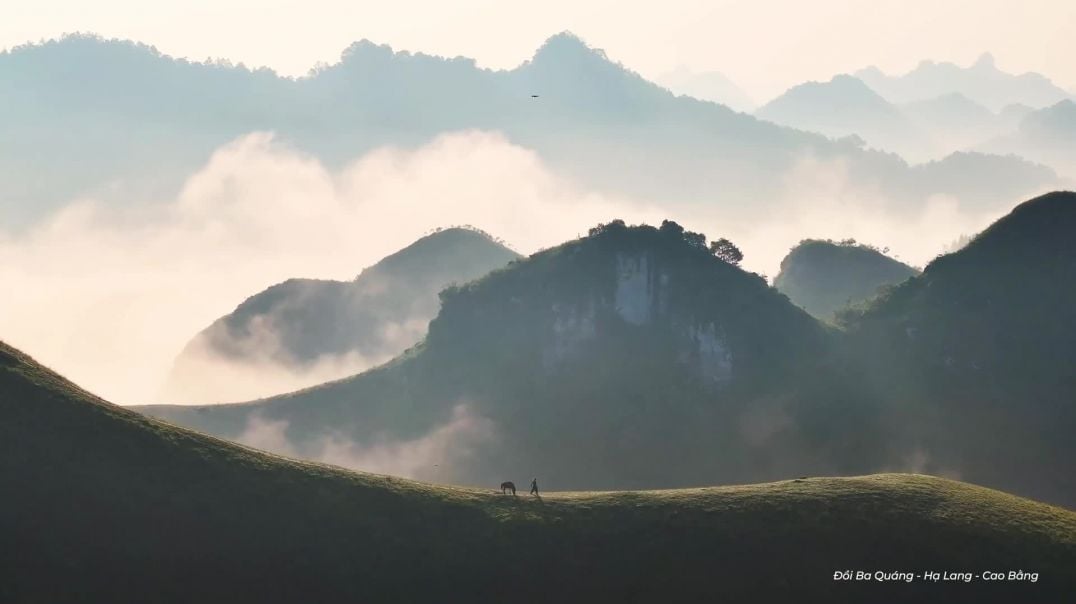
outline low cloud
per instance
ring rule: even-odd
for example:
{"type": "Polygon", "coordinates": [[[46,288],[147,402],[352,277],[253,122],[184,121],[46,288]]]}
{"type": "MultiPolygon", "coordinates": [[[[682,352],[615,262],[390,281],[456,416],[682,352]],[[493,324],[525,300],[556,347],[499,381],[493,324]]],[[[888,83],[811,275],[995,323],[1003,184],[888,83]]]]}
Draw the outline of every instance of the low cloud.
{"type": "Polygon", "coordinates": [[[436,482],[450,482],[456,478],[456,468],[465,468],[480,447],[496,442],[495,427],[493,421],[475,414],[467,404],[460,403],[453,408],[450,419],[419,438],[404,440],[394,439],[384,435],[374,437],[367,442],[357,442],[340,433],[328,433],[300,446],[288,439],[289,422],[253,416],[248,420],[244,430],[235,440],[249,446],[287,456],[308,459],[356,470],[436,482]]]}
{"type": "Polygon", "coordinates": [[[922,446],[915,446],[905,451],[895,462],[876,470],[880,472],[891,472],[904,473],[927,474],[955,480],[962,480],[962,473],[958,468],[938,465],[928,450],[922,446]]]}
{"type": "Polygon", "coordinates": [[[211,337],[204,333],[196,336],[177,358],[162,387],[159,399],[190,404],[207,404],[246,401],[301,389],[350,376],[389,361],[424,337],[431,317],[397,322],[387,322],[379,326],[375,350],[368,353],[352,350],[336,354],[322,354],[312,359],[297,360],[280,341],[281,330],[275,325],[277,315],[256,315],[246,324],[242,338],[232,337],[222,328],[211,337]]]}
{"type": "MultiPolygon", "coordinates": [[[[221,391],[185,400],[162,387],[177,355],[194,335],[251,295],[290,276],[350,280],[361,270],[439,226],[472,224],[506,240],[522,254],[584,235],[589,226],[618,217],[630,223],[657,223],[666,216],[713,237],[728,236],[745,251],[744,267],[774,277],[781,259],[792,245],[807,237],[851,238],[889,248],[903,261],[922,265],[961,235],[976,232],[998,215],[968,210],[960,199],[930,196],[915,210],[894,213],[883,192],[854,187],[843,162],[805,157],[784,177],[784,194],[766,220],[750,219],[730,200],[661,207],[661,199],[639,201],[581,189],[548,168],[535,153],[511,143],[496,133],[466,131],[443,135],[416,149],[382,148],[336,170],[261,133],[247,135],[219,149],[185,184],[175,199],[119,208],[104,199],[77,199],[42,224],[18,236],[0,232],[0,336],[89,389],[121,404],[228,400],[246,395],[233,385],[263,383],[257,394],[271,394],[346,375],[385,360],[355,354],[326,358],[299,370],[271,362],[238,369],[232,378],[219,380],[221,391]]],[[[404,337],[414,336],[413,326],[400,326],[404,337]]]]}
{"type": "MultiPolygon", "coordinates": [[[[6,294],[0,297],[0,335],[92,391],[121,404],[163,402],[160,389],[178,352],[198,332],[249,296],[272,284],[296,276],[349,280],[364,268],[439,226],[472,224],[503,238],[524,253],[576,237],[590,225],[622,213],[627,204],[595,194],[581,193],[548,171],[534,153],[509,143],[497,133],[463,132],[441,136],[417,150],[379,149],[334,173],[314,158],[283,145],[264,132],[246,136],[218,150],[201,170],[189,178],[176,199],[117,210],[103,200],[77,199],[45,223],[20,236],[0,235],[0,279],[6,294]]],[[[638,210],[631,217],[652,220],[661,214],[638,210]]],[[[344,367],[357,359],[336,359],[333,364],[344,367]]],[[[360,366],[380,359],[362,359],[360,366]]]]}
{"type": "Polygon", "coordinates": [[[184,357],[167,377],[159,398],[190,404],[208,404],[246,401],[293,391],[350,376],[391,360],[392,355],[365,356],[357,352],[321,355],[313,361],[300,364],[290,363],[267,357],[238,359],[202,349],[184,357]]]}
{"type": "MultiPolygon", "coordinates": [[[[921,267],[938,255],[947,252],[954,240],[967,233],[976,233],[1001,216],[1003,212],[979,209],[953,196],[938,194],[929,196],[910,206],[892,203],[883,191],[854,184],[845,162],[839,159],[823,160],[805,155],[783,177],[783,196],[767,219],[755,222],[723,221],[717,212],[705,212],[695,221],[717,225],[712,228],[698,227],[712,236],[728,236],[745,251],[745,268],[774,278],[779,270],[780,262],[791,248],[805,238],[844,240],[850,238],[890,250],[889,254],[908,264],[921,267]]],[[[1013,205],[1023,200],[1013,199],[1013,205]]]]}

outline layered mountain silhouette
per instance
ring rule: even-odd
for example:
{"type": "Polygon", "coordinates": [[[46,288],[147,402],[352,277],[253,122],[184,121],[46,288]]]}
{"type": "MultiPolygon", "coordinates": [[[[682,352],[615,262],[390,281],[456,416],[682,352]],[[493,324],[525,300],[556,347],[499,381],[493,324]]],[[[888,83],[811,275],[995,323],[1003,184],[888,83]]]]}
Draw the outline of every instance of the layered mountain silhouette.
{"type": "Polygon", "coordinates": [[[442,307],[424,343],[391,363],[355,377],[288,395],[246,404],[203,407],[146,407],[145,412],[217,435],[301,455],[363,466],[388,453],[426,451],[407,470],[420,478],[472,484],[487,475],[537,468],[569,487],[680,486],[705,481],[759,480],[790,473],[858,472],[897,467],[953,475],[1054,501],[1076,502],[1071,441],[1075,318],[1066,293],[1076,266],[1070,235],[1076,207],[1073,193],[1056,193],[1026,202],[958,252],[944,256],[863,308],[842,317],[843,331],[824,326],[760,279],[710,255],[697,236],[666,224],[661,229],[604,224],[587,237],[538,254],[470,284],[444,291],[442,307]]]}
{"type": "Polygon", "coordinates": [[[922,61],[914,70],[899,76],[888,75],[875,67],[868,67],[853,74],[882,96],[894,103],[907,103],[958,93],[996,112],[1011,104],[1020,104],[1035,108],[1050,106],[1070,96],[1066,91],[1056,85],[1043,75],[1035,73],[1013,74],[1002,71],[996,66],[993,56],[986,52],[971,66],[963,67],[947,62],[922,61]]]}
{"type": "Polygon", "coordinates": [[[710,101],[724,105],[734,110],[744,112],[751,112],[757,106],[750,96],[725,75],[716,71],[694,72],[681,65],[676,69],[663,74],[656,79],[656,83],[660,84],[676,94],[690,96],[700,100],[710,101]]]}
{"type": "MultiPolygon", "coordinates": [[[[950,93],[938,97],[907,103],[899,106],[900,110],[917,130],[927,134],[930,139],[930,152],[936,155],[943,155],[964,149],[974,148],[995,137],[1015,130],[1024,110],[1031,111],[1024,105],[1009,105],[1000,112],[995,113],[960,93],[950,93]]],[[[1012,149],[1006,149],[1001,153],[1011,153],[1012,149]]]]}
{"type": "Polygon", "coordinates": [[[942,160],[938,170],[922,170],[894,156],[767,123],[717,104],[675,95],[614,62],[566,32],[549,38],[530,60],[509,71],[480,70],[473,61],[399,52],[365,41],[349,46],[338,63],[297,79],[281,78],[269,70],[175,60],[143,45],[82,36],[15,48],[0,55],[0,79],[7,84],[0,111],[9,118],[0,160],[0,211],[8,225],[27,225],[74,197],[101,197],[114,204],[168,198],[214,149],[246,133],[262,129],[336,167],[380,145],[416,146],[446,131],[473,129],[500,130],[514,143],[535,150],[559,175],[592,189],[662,203],[671,208],[682,204],[719,204],[744,221],[767,214],[785,193],[781,178],[806,157],[846,162],[852,185],[884,191],[897,210],[922,203],[923,192],[951,194],[987,207],[1044,188],[1056,180],[1052,172],[1015,158],[974,158],[971,172],[942,160]]]}
{"type": "Polygon", "coordinates": [[[857,244],[853,241],[841,242],[825,240],[803,240],[782,260],[780,272],[774,280],[774,287],[788,296],[790,300],[820,320],[832,321],[835,312],[847,306],[863,302],[878,294],[881,287],[897,284],[917,274],[917,270],[870,246],[857,244]]]}
{"type": "Polygon", "coordinates": [[[896,152],[907,158],[920,158],[930,154],[924,152],[930,145],[927,134],[919,131],[911,121],[896,107],[873,91],[857,77],[839,74],[828,82],[810,82],[794,87],[765,105],[755,113],[758,117],[781,124],[838,138],[853,135],[860,137],[871,147],[896,152]]]}
{"type": "Polygon", "coordinates": [[[74,601],[143,602],[226,601],[230,602],[503,600],[505,593],[520,601],[701,601],[716,597],[831,600],[855,593],[879,602],[897,602],[916,592],[919,602],[951,601],[955,594],[990,601],[1033,593],[1044,600],[1058,600],[1075,587],[1068,571],[1076,560],[1076,513],[979,487],[927,476],[883,475],[852,478],[806,478],[761,485],[658,492],[543,494],[541,498],[504,496],[499,491],[442,487],[279,458],[161,423],[100,400],[0,342],[0,473],[6,486],[0,526],[6,545],[0,552],[0,596],[6,602],[74,601]],[[937,567],[949,569],[1034,568],[1036,583],[911,584],[908,591],[836,582],[831,576],[847,557],[881,568],[937,567]],[[773,564],[786,568],[784,581],[773,581],[773,564]]]}
{"type": "MultiPolygon", "coordinates": [[[[923,162],[945,158],[947,163],[957,164],[961,152],[976,151],[1005,156],[1015,155],[1068,174],[1073,164],[1068,154],[1057,152],[1060,141],[1071,141],[1063,114],[1072,102],[1067,100],[1037,111],[1026,105],[1012,103],[995,112],[957,91],[899,104],[891,102],[873,90],[861,78],[839,74],[828,82],[809,82],[794,87],[757,110],[757,116],[777,123],[896,153],[909,160],[923,162]]],[[[977,161],[1004,166],[1009,162],[983,157],[977,161]]]]}
{"type": "Polygon", "coordinates": [[[1016,130],[1008,134],[1002,135],[979,146],[980,150],[991,151],[1007,150],[1052,166],[1059,172],[1070,178],[1076,179],[1076,102],[1065,100],[1054,105],[1023,115],[1016,130]]]}
{"type": "Polygon", "coordinates": [[[520,257],[485,233],[465,228],[447,228],[427,236],[371,266],[350,282],[309,279],[289,279],[254,295],[194,337],[178,357],[165,389],[164,399],[188,402],[214,402],[245,400],[336,379],[391,359],[424,337],[429,320],[436,315],[439,305],[438,293],[450,284],[471,281],[520,257]]]}

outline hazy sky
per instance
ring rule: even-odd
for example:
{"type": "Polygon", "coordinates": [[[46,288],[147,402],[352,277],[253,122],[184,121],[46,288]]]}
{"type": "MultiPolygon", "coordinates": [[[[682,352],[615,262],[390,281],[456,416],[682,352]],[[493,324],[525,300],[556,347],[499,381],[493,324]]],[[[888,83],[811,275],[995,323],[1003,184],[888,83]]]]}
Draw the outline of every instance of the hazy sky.
{"type": "Polygon", "coordinates": [[[695,71],[716,70],[723,72],[762,102],[793,84],[875,64],[888,72],[904,72],[925,58],[968,64],[984,51],[993,52],[1000,68],[1013,72],[1040,71],[1071,91],[1076,83],[1076,0],[782,0],[669,0],[643,3],[620,0],[544,0],[537,2],[494,0],[399,0],[375,2],[353,0],[187,0],[183,2],[146,2],[142,0],[4,0],[0,28],[0,46],[7,47],[79,30],[146,42],[169,54],[198,59],[222,57],[253,66],[266,65],[288,74],[303,74],[317,61],[333,62],[350,42],[365,38],[401,49],[442,55],[475,57],[484,67],[511,67],[528,58],[545,37],[569,29],[622,63],[652,78],[681,64],[695,71]]]}

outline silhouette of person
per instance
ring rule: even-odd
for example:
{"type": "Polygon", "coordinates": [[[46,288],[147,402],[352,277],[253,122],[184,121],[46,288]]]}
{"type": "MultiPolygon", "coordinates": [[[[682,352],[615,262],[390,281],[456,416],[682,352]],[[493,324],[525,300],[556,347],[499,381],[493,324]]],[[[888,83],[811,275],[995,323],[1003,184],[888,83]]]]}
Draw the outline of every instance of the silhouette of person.
{"type": "Polygon", "coordinates": [[[538,479],[534,478],[531,483],[530,494],[534,495],[538,495],[539,493],[538,487],[537,484],[537,480],[538,479]]]}

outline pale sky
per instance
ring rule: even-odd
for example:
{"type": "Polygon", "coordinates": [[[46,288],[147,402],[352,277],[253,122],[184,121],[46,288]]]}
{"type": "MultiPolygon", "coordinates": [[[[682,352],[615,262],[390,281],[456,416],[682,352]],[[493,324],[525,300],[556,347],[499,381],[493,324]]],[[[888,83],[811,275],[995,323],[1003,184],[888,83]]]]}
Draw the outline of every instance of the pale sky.
{"type": "Polygon", "coordinates": [[[183,2],[155,2],[149,0],[4,0],[0,20],[0,48],[78,31],[143,41],[171,55],[194,59],[225,58],[252,66],[269,66],[284,74],[302,75],[318,61],[333,63],[351,42],[365,38],[400,49],[440,55],[474,57],[483,67],[510,68],[529,57],[547,36],[569,29],[619,62],[651,78],[682,64],[695,71],[721,70],[758,101],[766,101],[793,84],[875,64],[886,71],[904,73],[924,58],[967,65],[985,50],[994,53],[1000,68],[1011,72],[1039,71],[1071,91],[1076,85],[1076,0],[752,0],[666,0],[648,3],[619,0],[458,0],[454,2],[419,0],[187,0],[183,2]]]}

